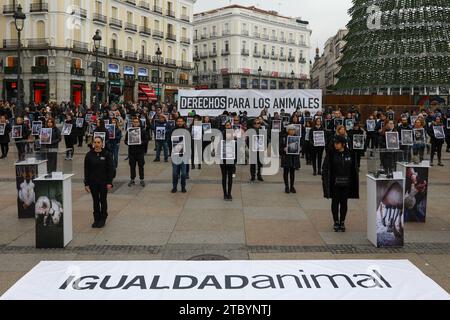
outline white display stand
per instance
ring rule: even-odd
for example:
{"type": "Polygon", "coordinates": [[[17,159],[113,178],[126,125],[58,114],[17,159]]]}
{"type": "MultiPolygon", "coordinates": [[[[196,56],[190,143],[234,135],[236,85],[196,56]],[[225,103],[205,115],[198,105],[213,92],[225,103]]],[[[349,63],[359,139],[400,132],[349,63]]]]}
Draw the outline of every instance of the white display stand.
{"type": "Polygon", "coordinates": [[[369,241],[377,247],[403,247],[404,243],[404,229],[403,200],[405,179],[401,173],[396,172],[394,179],[390,179],[381,177],[377,178],[371,175],[367,175],[367,204],[368,208],[367,215],[367,234],[369,241]],[[383,195],[393,186],[397,189],[394,193],[398,199],[395,199],[398,205],[395,209],[383,207],[382,202],[383,195]],[[381,207],[386,218],[383,219],[379,211],[381,207]],[[397,228],[390,228],[394,225],[397,228]]]}
{"type": "Polygon", "coordinates": [[[64,248],[73,240],[72,213],[72,180],[73,174],[60,175],[58,176],[54,174],[51,178],[45,176],[35,179],[36,189],[36,248],[64,248]]]}
{"type": "Polygon", "coordinates": [[[34,184],[33,180],[47,173],[47,160],[38,160],[30,158],[24,161],[15,163],[16,183],[17,195],[18,217],[20,219],[29,219],[35,217],[35,197],[34,184]]]}
{"type": "Polygon", "coordinates": [[[427,208],[428,192],[428,186],[430,185],[429,178],[429,171],[431,167],[429,161],[423,161],[419,164],[409,163],[398,163],[399,168],[401,168],[403,175],[406,179],[405,192],[405,198],[406,198],[408,190],[412,188],[412,181],[407,178],[407,171],[410,169],[414,169],[414,171],[417,176],[418,183],[423,185],[423,181],[427,182],[424,190],[419,190],[421,191],[416,198],[413,203],[405,203],[405,222],[414,222],[425,223],[426,221],[427,208]]]}

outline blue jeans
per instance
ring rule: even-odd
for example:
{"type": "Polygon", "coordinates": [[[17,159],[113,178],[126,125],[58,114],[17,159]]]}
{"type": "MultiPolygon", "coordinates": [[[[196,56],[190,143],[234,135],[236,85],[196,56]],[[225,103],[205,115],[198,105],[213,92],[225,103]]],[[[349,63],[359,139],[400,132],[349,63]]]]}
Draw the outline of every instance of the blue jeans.
{"type": "Polygon", "coordinates": [[[109,145],[112,154],[114,167],[116,170],[118,166],[119,148],[119,145],[117,144],[110,144],[110,147],[109,145]]]}
{"type": "Polygon", "coordinates": [[[167,141],[156,141],[156,160],[160,160],[161,150],[162,148],[164,151],[164,160],[168,160],[169,155],[168,154],[168,145],[167,141]]]}
{"type": "Polygon", "coordinates": [[[173,189],[177,189],[179,179],[181,175],[181,185],[182,189],[185,189],[186,185],[187,167],[188,166],[184,163],[178,165],[173,163],[172,165],[173,171],[173,189]]]}

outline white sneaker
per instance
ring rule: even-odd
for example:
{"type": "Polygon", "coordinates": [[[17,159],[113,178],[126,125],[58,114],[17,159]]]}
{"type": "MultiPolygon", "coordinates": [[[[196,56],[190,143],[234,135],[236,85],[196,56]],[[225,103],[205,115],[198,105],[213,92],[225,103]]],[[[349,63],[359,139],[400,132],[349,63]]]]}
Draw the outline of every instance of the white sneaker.
{"type": "Polygon", "coordinates": [[[233,174],[232,177],[235,178],[236,178],[236,174],[233,174]]]}

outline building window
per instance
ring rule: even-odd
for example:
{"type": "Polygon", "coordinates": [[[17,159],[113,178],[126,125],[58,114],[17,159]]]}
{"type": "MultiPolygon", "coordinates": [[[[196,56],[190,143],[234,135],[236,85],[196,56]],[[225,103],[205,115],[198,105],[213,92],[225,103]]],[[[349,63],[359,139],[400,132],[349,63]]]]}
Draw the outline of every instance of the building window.
{"type": "Polygon", "coordinates": [[[241,89],[248,89],[248,79],[246,78],[241,78],[241,89]]]}
{"type": "Polygon", "coordinates": [[[82,69],[82,60],[78,58],[74,58],[73,60],[72,58],[72,68],[76,69],[79,70],[77,69],[82,69]]]}
{"type": "Polygon", "coordinates": [[[36,56],[34,59],[34,66],[39,67],[43,67],[47,66],[47,62],[48,58],[45,56],[36,56]]]}

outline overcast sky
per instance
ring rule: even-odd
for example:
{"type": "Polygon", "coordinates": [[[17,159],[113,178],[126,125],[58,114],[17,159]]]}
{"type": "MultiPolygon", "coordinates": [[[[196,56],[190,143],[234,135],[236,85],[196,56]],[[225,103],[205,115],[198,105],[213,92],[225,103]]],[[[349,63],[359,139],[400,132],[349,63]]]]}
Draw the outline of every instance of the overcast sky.
{"type": "Polygon", "coordinates": [[[350,18],[347,12],[353,2],[350,0],[240,0],[236,1],[224,0],[197,0],[195,6],[195,13],[213,9],[233,4],[238,4],[246,6],[254,5],[262,9],[269,10],[274,10],[285,16],[296,17],[301,17],[302,19],[310,22],[310,27],[313,31],[311,41],[313,55],[318,44],[322,54],[323,45],[330,37],[335,35],[340,28],[344,28],[347,24],[350,18]]]}

